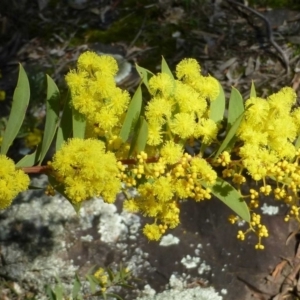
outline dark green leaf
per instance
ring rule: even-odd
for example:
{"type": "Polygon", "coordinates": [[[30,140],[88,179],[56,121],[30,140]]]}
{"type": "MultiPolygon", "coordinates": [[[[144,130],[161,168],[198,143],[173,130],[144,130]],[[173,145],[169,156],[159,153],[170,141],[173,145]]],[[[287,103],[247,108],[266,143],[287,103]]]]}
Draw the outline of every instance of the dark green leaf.
{"type": "Polygon", "coordinates": [[[121,287],[129,289],[133,289],[134,287],[128,284],[124,283],[120,283],[115,285],[120,286],[121,286],[121,287]]]}
{"type": "Polygon", "coordinates": [[[76,213],[78,214],[81,207],[81,203],[73,203],[69,197],[65,194],[64,190],[65,190],[64,186],[60,183],[56,181],[56,179],[52,176],[49,175],[48,178],[49,183],[51,184],[53,188],[68,200],[73,207],[76,213]]]}
{"type": "Polygon", "coordinates": [[[41,152],[39,160],[41,164],[47,153],[50,147],[58,127],[59,120],[60,98],[60,94],[58,88],[52,78],[47,75],[47,89],[46,112],[46,116],[45,127],[42,144],[41,152]]]}
{"type": "Polygon", "coordinates": [[[25,167],[29,167],[33,166],[37,163],[38,159],[40,156],[40,144],[38,148],[32,153],[24,156],[16,165],[17,167],[21,168],[25,167]]]}
{"type": "Polygon", "coordinates": [[[136,69],[139,74],[141,78],[143,83],[144,83],[148,90],[149,92],[149,80],[154,74],[148,70],[137,65],[136,64],[136,69]]]}
{"type": "Polygon", "coordinates": [[[119,300],[124,300],[122,297],[116,294],[112,293],[107,293],[106,295],[110,297],[112,297],[119,300]]]}
{"type": "Polygon", "coordinates": [[[45,188],[43,187],[38,187],[31,185],[30,186],[29,184],[28,189],[33,190],[42,190],[45,188]]]}
{"type": "Polygon", "coordinates": [[[85,117],[81,114],[73,109],[72,111],[73,113],[72,112],[73,119],[72,117],[73,131],[73,137],[75,138],[79,138],[84,139],[85,135],[86,121],[85,117]]]}
{"type": "Polygon", "coordinates": [[[218,157],[220,153],[222,153],[230,144],[231,148],[233,146],[231,142],[235,137],[236,132],[239,127],[240,124],[244,116],[244,111],[236,120],[234,124],[231,127],[224,140],[218,150],[215,156],[216,157],[218,157]]]}
{"type": "Polygon", "coordinates": [[[120,136],[123,142],[126,142],[128,139],[132,128],[134,128],[136,123],[138,120],[141,111],[142,103],[142,95],[141,86],[139,86],[136,91],[129,105],[128,110],[126,114],[125,120],[123,124],[122,128],[120,132],[120,136]]]}
{"type": "Polygon", "coordinates": [[[57,284],[53,290],[56,296],[56,299],[58,300],[62,300],[63,298],[64,289],[62,285],[61,279],[57,276],[55,277],[57,284]]]}
{"type": "Polygon", "coordinates": [[[124,268],[122,264],[120,264],[119,269],[120,276],[121,280],[125,280],[127,278],[131,276],[130,270],[129,272],[125,267],[124,268]]]}
{"type": "Polygon", "coordinates": [[[106,271],[109,277],[109,279],[111,282],[114,281],[115,276],[114,275],[113,271],[109,268],[106,268],[106,271]]]}
{"type": "Polygon", "coordinates": [[[136,147],[139,134],[142,122],[142,117],[140,117],[136,123],[132,132],[133,132],[133,134],[131,138],[130,149],[128,155],[129,158],[132,154],[135,149],[137,152],[137,147],[136,147]]]}
{"type": "Polygon", "coordinates": [[[46,285],[45,288],[45,292],[49,300],[57,300],[55,294],[50,286],[51,285],[46,285]]]}
{"type": "Polygon", "coordinates": [[[210,103],[210,111],[209,118],[216,122],[217,123],[221,122],[223,120],[225,108],[225,94],[223,89],[220,83],[219,84],[220,92],[216,99],[210,103]]]}
{"type": "Polygon", "coordinates": [[[241,115],[244,111],[244,104],[243,99],[239,91],[233,87],[232,88],[229,102],[228,117],[227,131],[231,128],[236,121],[241,115]]]}
{"type": "MultiPolygon", "coordinates": [[[[238,191],[231,185],[229,183],[218,177],[216,182],[213,186],[209,186],[209,187],[212,191],[213,196],[214,195],[220,200],[224,203],[239,216],[244,220],[247,222],[250,222],[250,214],[249,209],[247,205],[243,199],[238,191]]],[[[206,183],[204,186],[207,187],[206,183]]]]}
{"type": "Polygon", "coordinates": [[[79,292],[81,288],[81,284],[80,280],[78,276],[78,274],[76,274],[75,277],[73,285],[72,293],[72,297],[75,298],[77,298],[79,292]]]}
{"type": "Polygon", "coordinates": [[[90,289],[92,293],[95,293],[96,289],[97,284],[98,285],[96,281],[95,283],[94,276],[90,275],[86,275],[86,277],[88,280],[90,285],[90,289]]]}
{"type": "Polygon", "coordinates": [[[96,270],[96,267],[98,266],[95,265],[90,268],[89,269],[87,272],[88,275],[94,274],[96,270]]]}
{"type": "Polygon", "coordinates": [[[12,106],[7,124],[3,137],[1,148],[1,154],[6,154],[9,148],[13,142],[19,131],[24,120],[29,101],[30,97],[30,90],[28,78],[26,73],[21,64],[19,66],[19,73],[17,85],[14,92],[12,106]]]}
{"type": "Polygon", "coordinates": [[[174,77],[167,63],[164,58],[165,57],[162,57],[161,70],[162,73],[165,73],[168,74],[174,81],[174,77]]]}
{"type": "Polygon", "coordinates": [[[70,103],[70,93],[67,94],[64,106],[63,112],[61,118],[60,124],[57,132],[56,141],[56,151],[58,151],[61,147],[64,141],[68,141],[66,140],[71,137],[72,133],[72,122],[69,121],[72,120],[72,111],[70,103]]]}
{"type": "Polygon", "coordinates": [[[250,93],[250,97],[256,97],[256,91],[253,79],[252,81],[250,93]]]}
{"type": "Polygon", "coordinates": [[[138,135],[137,140],[136,146],[137,150],[137,153],[139,153],[145,149],[148,137],[148,126],[147,122],[144,117],[141,117],[141,124],[138,135]]]}
{"type": "Polygon", "coordinates": [[[63,287],[60,285],[56,285],[54,289],[53,289],[56,296],[56,299],[59,300],[63,300],[63,287]]]}

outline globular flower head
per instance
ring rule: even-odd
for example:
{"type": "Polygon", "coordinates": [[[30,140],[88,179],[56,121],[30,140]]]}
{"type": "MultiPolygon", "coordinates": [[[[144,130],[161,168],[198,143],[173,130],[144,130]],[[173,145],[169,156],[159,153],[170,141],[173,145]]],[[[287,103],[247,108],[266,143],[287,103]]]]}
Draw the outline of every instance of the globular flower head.
{"type": "Polygon", "coordinates": [[[146,111],[145,113],[148,123],[152,124],[151,123],[163,125],[166,121],[167,119],[171,117],[173,104],[170,100],[160,96],[157,96],[152,98],[149,102],[146,107],[146,111]]]}
{"type": "Polygon", "coordinates": [[[90,51],[86,51],[80,55],[77,62],[77,66],[79,70],[84,70],[88,72],[93,72],[91,73],[99,72],[107,76],[115,76],[118,70],[118,66],[116,60],[111,56],[107,55],[103,55],[99,56],[97,53],[90,51]]]}
{"type": "Polygon", "coordinates": [[[153,184],[153,193],[157,198],[158,200],[162,202],[166,202],[172,199],[173,195],[173,188],[172,183],[170,177],[169,177],[162,176],[155,180],[155,181],[153,184]]]}
{"type": "Polygon", "coordinates": [[[121,126],[119,121],[126,110],[130,100],[130,96],[128,92],[124,91],[117,87],[115,82],[114,77],[118,69],[117,62],[113,57],[105,55],[98,55],[93,52],[88,51],[80,55],[77,65],[77,70],[71,70],[66,76],[66,80],[71,92],[71,103],[74,109],[84,116],[90,124],[95,124],[95,132],[99,136],[105,135],[116,128],[121,126]]]}
{"type": "Polygon", "coordinates": [[[293,123],[294,123],[296,127],[297,133],[298,135],[300,132],[300,108],[296,108],[291,114],[291,115],[293,119],[293,123]]]}
{"type": "Polygon", "coordinates": [[[150,123],[148,129],[148,135],[147,144],[151,146],[156,146],[161,144],[163,140],[162,134],[161,125],[156,123],[150,123]]]}
{"type": "Polygon", "coordinates": [[[241,156],[243,164],[247,169],[253,179],[257,181],[263,179],[267,174],[269,169],[273,167],[279,160],[274,151],[270,151],[267,149],[254,144],[246,144],[240,148],[239,155],[241,156]]]}
{"type": "Polygon", "coordinates": [[[25,139],[25,145],[26,147],[31,149],[35,147],[42,141],[42,137],[43,131],[37,128],[35,128],[30,132],[29,132],[25,139]]]}
{"type": "Polygon", "coordinates": [[[196,113],[198,118],[199,118],[206,112],[207,108],[207,103],[204,97],[201,96],[199,92],[198,92],[190,86],[179,81],[176,81],[176,90],[174,94],[175,99],[179,107],[180,111],[180,112],[189,113],[196,113]]]}
{"type": "Polygon", "coordinates": [[[212,101],[216,99],[220,92],[220,88],[219,83],[214,77],[210,76],[200,76],[200,77],[194,80],[189,81],[188,84],[189,84],[204,98],[206,98],[212,101]]]}
{"type": "Polygon", "coordinates": [[[218,131],[218,129],[217,125],[213,120],[209,119],[204,119],[204,118],[200,120],[200,121],[196,126],[195,133],[195,137],[200,137],[202,138],[202,142],[207,145],[211,143],[212,141],[216,139],[218,131]]]}
{"type": "Polygon", "coordinates": [[[156,75],[155,75],[150,78],[149,83],[150,92],[152,95],[156,95],[157,93],[161,94],[165,97],[169,97],[173,92],[174,88],[174,81],[168,74],[164,73],[160,73],[156,75]]]}
{"type": "Polygon", "coordinates": [[[0,209],[4,209],[11,205],[13,200],[19,193],[24,191],[28,189],[29,184],[30,180],[28,175],[21,170],[17,170],[15,165],[13,161],[4,155],[0,155],[0,209]]]}
{"type": "Polygon", "coordinates": [[[193,171],[193,172],[197,174],[197,176],[200,180],[204,180],[207,184],[211,185],[215,183],[217,178],[217,176],[216,172],[212,169],[211,165],[208,164],[207,161],[201,158],[197,157],[196,157],[192,159],[191,164],[191,168],[193,171]]]}
{"type": "Polygon", "coordinates": [[[174,119],[170,122],[170,126],[172,133],[176,134],[182,138],[183,139],[189,138],[189,137],[193,136],[195,128],[196,123],[195,123],[193,115],[186,113],[179,113],[175,114],[174,119]]]}
{"type": "Polygon", "coordinates": [[[154,223],[155,224],[146,224],[143,230],[144,235],[150,240],[158,241],[161,238],[162,234],[162,233],[158,225],[154,223]]]}
{"type": "Polygon", "coordinates": [[[178,162],[182,156],[183,154],[183,149],[181,145],[177,144],[172,141],[167,141],[163,146],[161,150],[160,151],[161,156],[167,164],[174,164],[178,162]]]}
{"type": "Polygon", "coordinates": [[[288,87],[284,87],[278,92],[271,95],[267,98],[270,108],[275,115],[275,117],[279,117],[284,114],[288,114],[290,111],[292,107],[296,102],[297,97],[296,93],[292,88],[288,87]]]}
{"type": "Polygon", "coordinates": [[[257,97],[252,97],[246,101],[245,108],[246,106],[245,117],[245,122],[247,122],[248,126],[252,127],[258,125],[263,125],[266,121],[268,119],[269,113],[269,104],[265,99],[257,97]]]}
{"type": "Polygon", "coordinates": [[[201,69],[199,63],[194,59],[190,58],[188,59],[183,59],[176,67],[176,75],[178,79],[182,80],[191,79],[199,77],[201,69]]]}
{"type": "Polygon", "coordinates": [[[259,145],[267,145],[268,141],[268,133],[264,131],[259,130],[258,128],[249,126],[246,122],[242,122],[238,132],[239,132],[239,137],[245,142],[254,145],[252,144],[259,145]]]}
{"type": "Polygon", "coordinates": [[[105,287],[107,285],[109,278],[106,272],[103,268],[99,268],[94,274],[94,277],[98,280],[101,285],[105,287]]]}
{"type": "Polygon", "coordinates": [[[82,71],[76,70],[71,70],[66,76],[65,78],[67,83],[70,88],[72,95],[72,96],[76,95],[82,91],[82,90],[87,88],[88,84],[88,80],[87,79],[89,74],[87,71],[83,70],[82,71]]]}
{"type": "Polygon", "coordinates": [[[121,183],[118,178],[119,172],[117,161],[114,154],[109,152],[105,152],[104,143],[101,141],[94,139],[85,139],[74,138],[69,140],[62,147],[54,156],[52,164],[56,176],[63,184],[65,193],[70,200],[74,203],[78,203],[91,198],[92,197],[103,197],[106,202],[111,203],[115,201],[115,196],[119,191],[121,187],[121,183]]]}

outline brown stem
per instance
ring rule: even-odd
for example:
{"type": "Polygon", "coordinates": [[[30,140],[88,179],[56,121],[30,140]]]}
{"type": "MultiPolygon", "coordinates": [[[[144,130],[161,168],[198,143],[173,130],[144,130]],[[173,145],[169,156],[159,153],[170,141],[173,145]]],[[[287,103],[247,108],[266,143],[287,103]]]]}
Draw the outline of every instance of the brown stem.
{"type": "Polygon", "coordinates": [[[51,168],[50,166],[46,165],[42,166],[38,166],[26,167],[22,168],[23,171],[28,174],[35,174],[33,173],[39,174],[43,174],[48,172],[51,168]]]}
{"type": "MultiPolygon", "coordinates": [[[[51,169],[51,167],[47,165],[43,165],[45,166],[36,166],[20,168],[26,173],[29,174],[44,174],[48,173],[51,169]]],[[[125,160],[120,160],[121,163],[125,165],[129,165],[136,164],[138,160],[134,159],[123,159],[125,160]]],[[[158,161],[158,158],[153,157],[146,160],[147,163],[154,163],[158,161]]]]}
{"type": "MultiPolygon", "coordinates": [[[[120,160],[121,163],[125,165],[136,164],[138,161],[135,159],[123,159],[125,160],[120,160]]],[[[158,162],[159,158],[152,157],[147,159],[146,158],[146,163],[153,163],[158,162]]]]}

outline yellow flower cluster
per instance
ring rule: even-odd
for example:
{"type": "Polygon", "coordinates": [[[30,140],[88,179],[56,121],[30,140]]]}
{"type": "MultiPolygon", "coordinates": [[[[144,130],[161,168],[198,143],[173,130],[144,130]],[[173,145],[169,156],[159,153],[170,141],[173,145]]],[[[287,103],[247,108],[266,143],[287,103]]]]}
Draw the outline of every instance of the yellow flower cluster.
{"type": "Polygon", "coordinates": [[[296,220],[300,223],[299,213],[300,207],[295,205],[292,205],[290,208],[289,214],[286,215],[284,220],[287,222],[288,221],[292,218],[294,218],[296,220]]]}
{"type": "Polygon", "coordinates": [[[31,149],[35,147],[40,143],[42,139],[43,131],[37,128],[34,128],[33,131],[29,132],[27,136],[25,138],[25,145],[26,147],[31,149]]]}
{"type": "Polygon", "coordinates": [[[300,113],[298,108],[292,112],[292,107],[296,101],[296,92],[291,88],[285,87],[278,92],[270,96],[266,99],[255,97],[250,98],[246,102],[246,108],[245,115],[237,134],[244,144],[240,149],[239,154],[242,160],[243,165],[248,171],[254,180],[259,180],[268,176],[273,175],[274,167],[280,160],[285,159],[289,160],[295,158],[296,150],[293,142],[300,131],[300,113]]]}
{"type": "Polygon", "coordinates": [[[11,205],[13,199],[21,192],[27,190],[30,182],[29,176],[21,170],[17,170],[13,161],[4,155],[0,155],[0,209],[4,209],[11,205]]]}
{"type": "MultiPolygon", "coordinates": [[[[250,228],[244,232],[241,230],[239,230],[237,235],[237,239],[244,241],[247,234],[251,231],[255,232],[258,238],[258,242],[255,246],[255,249],[259,250],[263,250],[264,248],[264,244],[263,246],[260,239],[265,238],[269,236],[266,226],[261,224],[261,216],[255,213],[252,213],[250,225],[250,228]]],[[[230,216],[229,220],[233,225],[237,220],[237,218],[230,216]]]]}
{"type": "MultiPolygon", "coordinates": [[[[135,183],[139,183],[137,188],[138,196],[134,198],[129,199],[124,202],[124,208],[132,212],[139,212],[146,216],[154,218],[155,222],[145,226],[143,231],[149,240],[159,240],[168,228],[175,228],[179,223],[179,215],[178,200],[190,197],[198,201],[211,198],[210,189],[202,186],[204,182],[209,185],[214,184],[217,177],[216,173],[206,161],[199,157],[193,157],[186,153],[184,155],[182,147],[170,141],[165,143],[160,152],[161,155],[157,163],[147,163],[147,154],[142,152],[138,157],[139,161],[137,166],[133,168],[126,168],[124,178],[134,178],[135,183]]],[[[131,182],[127,186],[131,187],[131,182]]]]}
{"type": "Polygon", "coordinates": [[[218,129],[216,123],[207,117],[209,108],[208,103],[216,98],[219,93],[219,84],[217,80],[209,76],[202,76],[200,72],[200,67],[198,63],[195,59],[183,59],[177,66],[176,70],[177,80],[174,79],[169,75],[165,73],[160,73],[150,78],[149,83],[149,87],[152,97],[147,106],[145,115],[149,125],[148,145],[156,146],[162,144],[166,137],[171,140],[177,136],[184,140],[191,138],[201,138],[204,144],[209,144],[216,139],[218,129]]]}
{"type": "Polygon", "coordinates": [[[105,270],[106,269],[100,268],[94,273],[94,276],[98,282],[101,287],[101,291],[103,292],[106,291],[108,284],[109,278],[105,270]]]}
{"type": "MultiPolygon", "coordinates": [[[[241,142],[236,149],[236,160],[231,160],[227,154],[223,153],[214,161],[214,165],[226,167],[222,173],[224,178],[231,177],[234,184],[241,192],[241,185],[247,180],[242,174],[248,172],[255,181],[262,181],[256,190],[250,189],[250,195],[242,195],[246,202],[249,198],[248,206],[252,211],[260,207],[259,197],[272,195],[277,200],[282,200],[291,207],[289,213],[285,218],[285,220],[295,219],[300,222],[298,214],[299,208],[299,198],[298,193],[300,186],[300,168],[299,163],[300,155],[300,151],[297,147],[296,139],[300,133],[300,108],[295,108],[296,100],[296,93],[292,88],[286,87],[278,92],[264,99],[257,97],[252,97],[246,101],[244,117],[237,132],[237,135],[241,142]],[[276,184],[272,186],[266,183],[270,180],[274,180],[276,184]]],[[[267,231],[264,226],[257,223],[257,233],[259,237],[267,237],[267,231]]],[[[243,232],[239,231],[238,238],[244,240],[243,232]]],[[[258,249],[263,249],[260,240],[256,247],[258,249]]],[[[231,223],[235,222],[233,218],[229,218],[231,223]]],[[[256,219],[260,222],[260,218],[254,217],[256,219]]],[[[252,224],[251,231],[255,225],[252,224]]]]}
{"type": "Polygon", "coordinates": [[[101,141],[94,139],[84,139],[74,138],[69,140],[62,147],[54,156],[51,164],[57,181],[62,183],[64,187],[64,191],[68,198],[74,203],[78,203],[93,197],[103,197],[104,201],[111,203],[115,201],[116,194],[121,190],[121,183],[119,177],[120,167],[113,153],[105,151],[105,144],[101,141]]]}
{"type": "Polygon", "coordinates": [[[72,104],[75,109],[85,116],[89,124],[93,127],[96,134],[100,136],[109,135],[115,127],[121,126],[120,119],[126,110],[131,97],[128,92],[124,91],[117,87],[114,78],[118,70],[117,62],[113,57],[104,55],[100,56],[93,52],[87,51],[79,56],[76,70],[71,70],[66,76],[66,80],[71,92],[72,104]]]}

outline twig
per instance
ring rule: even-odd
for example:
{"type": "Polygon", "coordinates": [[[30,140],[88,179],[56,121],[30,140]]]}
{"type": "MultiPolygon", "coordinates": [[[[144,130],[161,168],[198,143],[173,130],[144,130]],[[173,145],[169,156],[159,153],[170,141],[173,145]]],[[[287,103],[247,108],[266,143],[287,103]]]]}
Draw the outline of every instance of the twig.
{"type": "Polygon", "coordinates": [[[277,43],[274,39],[273,32],[269,20],[264,16],[255,10],[241,3],[237,2],[233,0],[225,0],[228,2],[236,5],[241,7],[246,10],[252,13],[258,17],[262,20],[263,20],[266,26],[267,31],[267,35],[269,42],[276,50],[280,55],[282,59],[282,61],[286,69],[287,74],[291,73],[290,72],[289,60],[286,54],[282,49],[277,43]]]}
{"type": "Polygon", "coordinates": [[[146,19],[145,17],[140,28],[138,32],[132,41],[129,46],[129,49],[131,49],[134,45],[144,29],[145,21],[146,23],[146,19]]]}

